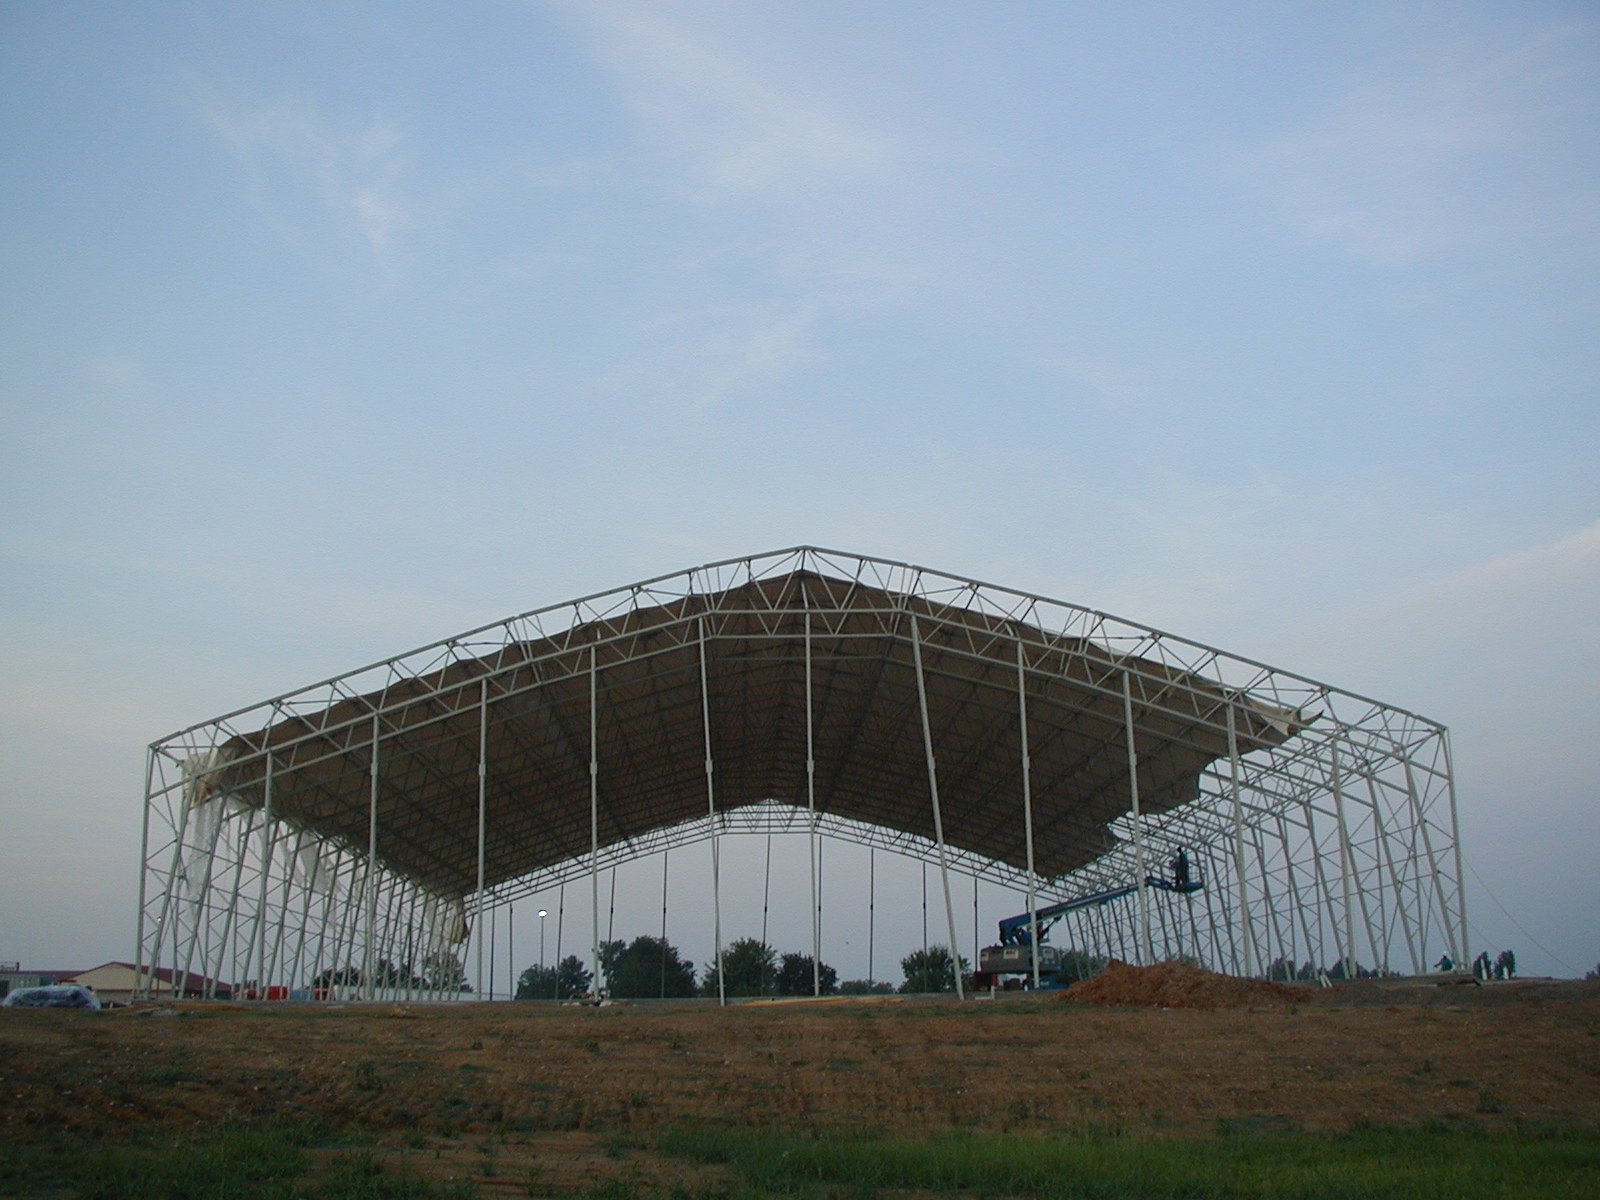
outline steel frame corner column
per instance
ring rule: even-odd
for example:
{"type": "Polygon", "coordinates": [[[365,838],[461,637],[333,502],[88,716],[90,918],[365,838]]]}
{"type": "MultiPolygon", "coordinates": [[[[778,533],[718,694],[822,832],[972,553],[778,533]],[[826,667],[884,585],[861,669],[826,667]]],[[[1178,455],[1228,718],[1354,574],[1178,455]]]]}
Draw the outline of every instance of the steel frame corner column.
{"type": "Polygon", "coordinates": [[[479,720],[479,753],[477,769],[477,813],[476,884],[472,928],[475,952],[475,994],[480,1000],[483,996],[483,953],[485,932],[483,925],[485,890],[486,846],[487,718],[488,692],[489,679],[484,675],[480,685],[479,720]]]}
{"type": "MultiPolygon", "coordinates": [[[[592,968],[597,986],[600,978],[600,951],[598,894],[599,850],[598,815],[598,750],[597,663],[598,645],[591,646],[589,680],[589,741],[590,745],[589,782],[591,833],[590,879],[592,928],[591,950],[592,968]]],[[[559,979],[556,988],[559,994],[559,979]]]]}
{"type": "Polygon", "coordinates": [[[817,841],[817,821],[815,791],[812,621],[808,594],[802,583],[802,593],[806,603],[804,648],[805,652],[806,772],[808,827],[809,875],[812,944],[813,996],[820,996],[820,866],[817,841]]]}
{"type": "Polygon", "coordinates": [[[376,870],[377,864],[379,783],[380,779],[380,714],[374,711],[372,721],[372,731],[370,775],[368,852],[364,879],[366,923],[363,980],[366,998],[371,1001],[376,995],[375,966],[375,941],[378,903],[376,870]]]}
{"type": "MultiPolygon", "coordinates": [[[[1041,988],[1038,916],[1033,814],[1031,788],[1031,762],[1029,738],[1024,644],[1020,638],[1016,645],[1022,790],[1027,876],[1027,901],[1029,917],[1030,956],[1032,961],[1032,984],[1035,991],[1041,988]]],[[[981,960],[981,947],[975,947],[975,952],[981,960]]],[[[981,964],[975,963],[975,969],[981,964]]]]}
{"type": "Polygon", "coordinates": [[[948,859],[944,835],[935,756],[931,732],[918,615],[912,610],[911,619],[913,653],[934,825],[947,923],[949,951],[958,1000],[963,1000],[965,995],[964,982],[960,965],[948,871],[948,859]]]}
{"type": "Polygon", "coordinates": [[[1134,837],[1136,862],[1140,957],[1142,966],[1152,966],[1152,952],[1148,884],[1148,868],[1139,790],[1137,753],[1132,701],[1131,670],[1123,669],[1124,726],[1130,794],[1130,811],[1134,837]]]}
{"type": "Polygon", "coordinates": [[[720,853],[713,776],[714,771],[707,676],[705,625],[703,616],[697,619],[699,669],[703,730],[704,768],[706,784],[712,875],[715,962],[717,971],[719,1005],[726,1005],[725,966],[723,955],[720,902],[720,853]]]}
{"type": "Polygon", "coordinates": [[[1236,701],[1231,694],[1225,694],[1227,709],[1227,729],[1230,770],[1229,787],[1232,812],[1235,889],[1240,938],[1243,950],[1243,974],[1248,977],[1256,974],[1256,949],[1249,905],[1245,860],[1242,807],[1240,796],[1241,763],[1237,735],[1236,701]]]}

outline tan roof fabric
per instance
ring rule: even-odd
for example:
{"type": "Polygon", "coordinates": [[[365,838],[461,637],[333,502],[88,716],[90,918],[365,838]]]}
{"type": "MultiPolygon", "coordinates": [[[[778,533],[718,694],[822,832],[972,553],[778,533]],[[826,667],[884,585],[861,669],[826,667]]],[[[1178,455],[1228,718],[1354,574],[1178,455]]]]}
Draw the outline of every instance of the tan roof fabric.
{"type": "MultiPolygon", "coordinates": [[[[920,630],[946,837],[952,845],[1016,866],[1025,866],[1016,659],[1019,638],[1025,650],[1038,871],[1051,878],[1091,861],[1114,844],[1108,825],[1129,808],[1122,691],[1124,672],[1131,673],[1143,809],[1159,813],[1197,797],[1201,772],[1227,752],[1227,700],[1217,683],[1149,660],[1115,656],[1104,647],[988,615],[804,571],[572,628],[556,637],[524,642],[231,739],[219,757],[232,764],[209,786],[259,806],[265,797],[262,747],[273,748],[273,810],[284,819],[363,849],[367,846],[373,713],[379,711],[378,855],[388,866],[448,894],[466,894],[476,885],[480,697],[487,678],[487,882],[494,885],[589,851],[590,655],[598,698],[599,840],[606,846],[706,815],[699,635],[703,632],[717,808],[725,810],[773,799],[804,806],[806,798],[805,633],[810,612],[818,809],[932,839],[933,829],[913,659],[913,618],[920,630]]],[[[1240,753],[1281,743],[1297,729],[1296,715],[1237,698],[1232,701],[1240,753]]]]}

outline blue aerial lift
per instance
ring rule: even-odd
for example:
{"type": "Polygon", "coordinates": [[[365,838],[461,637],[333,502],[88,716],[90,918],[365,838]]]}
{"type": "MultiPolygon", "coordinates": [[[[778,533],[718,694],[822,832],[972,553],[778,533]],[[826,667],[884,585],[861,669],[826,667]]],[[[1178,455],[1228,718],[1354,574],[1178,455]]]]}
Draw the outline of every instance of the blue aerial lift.
{"type": "MultiPolygon", "coordinates": [[[[1091,893],[1009,917],[999,922],[1000,943],[981,949],[974,986],[993,987],[1001,975],[1032,976],[1034,955],[1038,956],[1041,987],[1058,987],[1062,960],[1061,949],[1044,943],[1050,928],[1066,914],[1082,909],[1106,905],[1140,891],[1140,884],[1136,882],[1091,893]],[[1038,924],[1038,947],[1033,946],[1031,930],[1035,919],[1038,924]]],[[[1143,886],[1169,892],[1188,895],[1203,889],[1205,883],[1192,875],[1187,854],[1181,848],[1170,864],[1171,878],[1148,875],[1143,886]]]]}

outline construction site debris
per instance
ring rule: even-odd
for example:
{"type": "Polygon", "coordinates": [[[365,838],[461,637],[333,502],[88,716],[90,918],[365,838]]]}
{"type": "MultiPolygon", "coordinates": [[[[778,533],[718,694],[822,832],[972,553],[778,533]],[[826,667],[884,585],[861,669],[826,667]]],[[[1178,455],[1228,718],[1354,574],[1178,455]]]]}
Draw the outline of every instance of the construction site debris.
{"type": "Polygon", "coordinates": [[[1307,1000],[1312,995],[1309,988],[1224,975],[1183,962],[1168,962],[1141,968],[1113,958],[1101,973],[1066,988],[1065,997],[1075,1002],[1109,1006],[1131,1006],[1211,1009],[1283,1004],[1307,1000]]]}

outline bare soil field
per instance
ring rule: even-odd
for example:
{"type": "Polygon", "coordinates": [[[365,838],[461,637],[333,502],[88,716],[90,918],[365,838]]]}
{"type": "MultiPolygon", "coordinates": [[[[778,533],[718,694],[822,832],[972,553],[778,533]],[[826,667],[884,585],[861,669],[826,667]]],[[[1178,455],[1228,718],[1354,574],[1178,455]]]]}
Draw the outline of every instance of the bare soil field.
{"type": "Polygon", "coordinates": [[[99,1012],[0,1009],[0,1143],[24,1144],[64,1132],[96,1141],[154,1129],[176,1132],[234,1122],[304,1121],[364,1133],[388,1151],[512,1194],[528,1194],[530,1170],[557,1195],[625,1171],[662,1186],[692,1167],[659,1159],[644,1150],[656,1133],[686,1125],[897,1133],[1105,1128],[1174,1133],[1421,1123],[1594,1125],[1600,1122],[1600,984],[1515,983],[1482,987],[1346,984],[1297,1003],[1226,1009],[1104,1007],[1018,994],[958,1004],[951,998],[870,998],[784,1003],[638,1002],[596,1008],[537,1004],[368,1006],[186,1004],[99,1012]]]}

